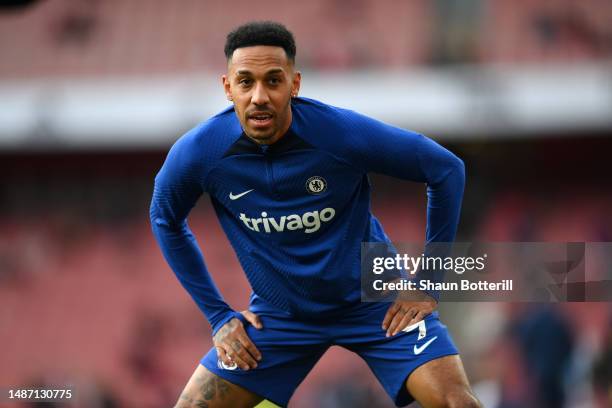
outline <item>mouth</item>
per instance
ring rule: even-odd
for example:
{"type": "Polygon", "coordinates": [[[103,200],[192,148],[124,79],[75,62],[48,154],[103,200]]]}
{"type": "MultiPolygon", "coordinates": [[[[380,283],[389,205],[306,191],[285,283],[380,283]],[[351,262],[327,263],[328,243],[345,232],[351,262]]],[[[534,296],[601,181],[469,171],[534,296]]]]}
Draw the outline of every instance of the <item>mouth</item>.
{"type": "Polygon", "coordinates": [[[272,113],[266,112],[254,112],[248,115],[248,121],[253,127],[258,128],[263,128],[268,127],[272,125],[273,117],[272,113]]]}

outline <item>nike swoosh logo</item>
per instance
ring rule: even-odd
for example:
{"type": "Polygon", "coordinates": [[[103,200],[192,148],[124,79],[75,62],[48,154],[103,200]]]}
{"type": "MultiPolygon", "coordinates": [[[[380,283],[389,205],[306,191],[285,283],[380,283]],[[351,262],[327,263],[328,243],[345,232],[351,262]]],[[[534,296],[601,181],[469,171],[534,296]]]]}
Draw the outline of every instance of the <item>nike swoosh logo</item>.
{"type": "Polygon", "coordinates": [[[418,348],[416,344],[414,346],[414,354],[417,355],[421,354],[433,341],[437,339],[437,336],[435,336],[429,340],[421,346],[419,347],[418,348]]]}
{"type": "Polygon", "coordinates": [[[255,190],[253,189],[242,192],[242,193],[234,195],[231,191],[229,195],[230,200],[236,200],[249,193],[255,190]]]}

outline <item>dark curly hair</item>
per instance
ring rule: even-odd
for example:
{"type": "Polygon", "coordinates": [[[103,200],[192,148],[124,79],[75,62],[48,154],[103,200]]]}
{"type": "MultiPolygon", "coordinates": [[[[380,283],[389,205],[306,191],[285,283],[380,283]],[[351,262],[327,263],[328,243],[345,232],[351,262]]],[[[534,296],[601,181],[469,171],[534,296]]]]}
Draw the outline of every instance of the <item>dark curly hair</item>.
{"type": "Polygon", "coordinates": [[[265,45],[282,47],[285,51],[288,58],[291,62],[295,62],[296,48],[295,41],[292,33],[282,24],[270,21],[257,21],[247,23],[236,28],[227,35],[224,51],[225,55],[228,60],[232,57],[234,51],[239,48],[260,45],[265,45]]]}

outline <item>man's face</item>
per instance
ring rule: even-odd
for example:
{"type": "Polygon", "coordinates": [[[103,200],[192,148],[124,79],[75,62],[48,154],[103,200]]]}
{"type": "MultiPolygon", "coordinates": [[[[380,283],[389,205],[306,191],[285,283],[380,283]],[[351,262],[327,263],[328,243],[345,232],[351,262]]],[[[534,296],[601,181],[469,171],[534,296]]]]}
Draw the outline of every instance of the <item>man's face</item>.
{"type": "Polygon", "coordinates": [[[235,111],[246,134],[257,143],[264,144],[270,144],[276,142],[289,128],[292,118],[290,104],[291,97],[296,96],[299,89],[301,76],[299,72],[294,71],[293,63],[289,60],[283,48],[274,46],[253,46],[236,49],[228,63],[228,73],[221,78],[228,99],[234,103],[235,111]]]}

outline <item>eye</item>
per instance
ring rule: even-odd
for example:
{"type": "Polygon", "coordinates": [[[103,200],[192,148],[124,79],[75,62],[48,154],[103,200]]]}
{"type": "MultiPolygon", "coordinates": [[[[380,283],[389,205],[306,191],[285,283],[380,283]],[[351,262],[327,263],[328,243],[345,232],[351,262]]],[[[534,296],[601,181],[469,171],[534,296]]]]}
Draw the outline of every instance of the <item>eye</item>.
{"type": "Polygon", "coordinates": [[[268,80],[268,82],[272,85],[277,85],[281,83],[281,79],[277,77],[273,77],[268,80]]]}
{"type": "Polygon", "coordinates": [[[242,86],[249,86],[252,82],[252,80],[248,78],[243,78],[238,81],[238,83],[242,86]]]}

